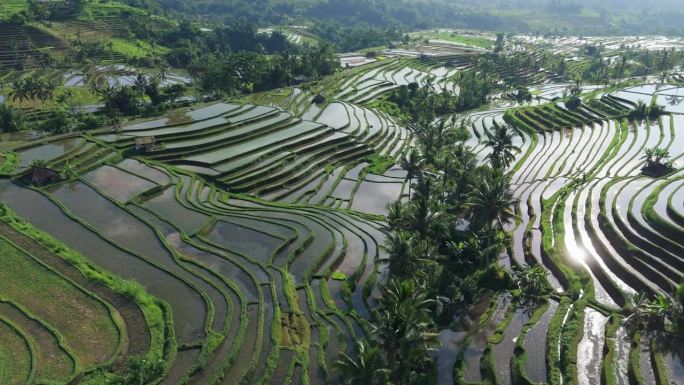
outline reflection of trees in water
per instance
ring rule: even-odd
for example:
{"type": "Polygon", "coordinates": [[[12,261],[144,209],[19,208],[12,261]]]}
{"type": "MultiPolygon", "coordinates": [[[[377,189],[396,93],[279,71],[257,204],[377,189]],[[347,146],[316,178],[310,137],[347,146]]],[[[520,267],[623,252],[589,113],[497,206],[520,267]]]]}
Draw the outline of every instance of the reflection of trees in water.
{"type": "Polygon", "coordinates": [[[684,96],[680,96],[678,95],[679,89],[678,87],[676,94],[674,95],[670,95],[666,96],[666,99],[669,105],[673,106],[678,105],[683,101],[684,101],[684,96]]]}

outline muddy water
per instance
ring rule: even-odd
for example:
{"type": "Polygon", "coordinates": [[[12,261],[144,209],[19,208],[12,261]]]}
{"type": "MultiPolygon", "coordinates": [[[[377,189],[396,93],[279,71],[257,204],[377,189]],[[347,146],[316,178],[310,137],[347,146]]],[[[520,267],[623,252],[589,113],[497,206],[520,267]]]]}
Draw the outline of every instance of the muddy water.
{"type": "Polygon", "coordinates": [[[440,330],[439,337],[441,347],[436,351],[437,359],[437,385],[454,385],[454,380],[453,375],[454,365],[457,359],[459,349],[468,333],[464,331],[456,332],[449,329],[440,330]]]}
{"type": "Polygon", "coordinates": [[[647,333],[642,333],[639,346],[639,369],[642,375],[645,384],[656,384],[655,374],[654,373],[651,358],[652,349],[651,348],[651,343],[654,337],[650,334],[646,332],[647,333]]]}
{"type": "Polygon", "coordinates": [[[186,234],[193,234],[199,231],[209,219],[208,216],[193,210],[186,208],[180,204],[176,198],[175,186],[167,187],[163,193],[145,202],[143,205],[161,217],[179,226],[186,234]]]}
{"type": "MultiPolygon", "coordinates": [[[[610,256],[604,257],[597,252],[594,246],[594,242],[602,242],[605,237],[599,230],[600,235],[599,239],[590,236],[587,228],[592,227],[598,231],[598,223],[593,219],[587,223],[586,220],[587,211],[586,206],[587,200],[591,198],[590,187],[595,185],[591,185],[581,191],[577,207],[577,228],[579,236],[577,240],[581,240],[581,244],[589,254],[589,260],[593,259],[610,280],[610,284],[614,285],[627,294],[632,294],[636,292],[614,273],[606,264],[603,258],[609,258],[610,256]]],[[[591,207],[591,214],[597,212],[598,208],[591,207]]],[[[592,200],[592,206],[597,204],[598,202],[592,200]]],[[[592,187],[596,190],[600,187],[592,187]]],[[[597,290],[595,294],[601,294],[597,290]]]]}
{"type": "Polygon", "coordinates": [[[605,328],[608,318],[592,308],[587,308],[583,311],[585,312],[584,327],[584,335],[577,348],[577,365],[578,381],[579,385],[601,385],[601,366],[603,354],[605,328]]]}
{"type": "Polygon", "coordinates": [[[629,363],[629,354],[631,346],[631,339],[625,326],[621,325],[616,332],[614,341],[615,347],[614,363],[613,364],[616,369],[615,376],[618,385],[629,385],[628,367],[629,363]]]}
{"type": "Polygon", "coordinates": [[[338,130],[342,129],[350,124],[350,120],[348,114],[347,109],[344,104],[338,103],[330,103],[316,120],[316,121],[325,124],[338,130]]]}
{"type": "Polygon", "coordinates": [[[339,183],[335,189],[331,196],[337,198],[347,201],[351,199],[351,195],[355,187],[357,182],[352,180],[343,179],[339,183]]]}
{"type": "Polygon", "coordinates": [[[192,349],[181,350],[177,353],[176,360],[168,375],[161,383],[161,385],[173,385],[177,384],[195,362],[198,357],[200,352],[200,348],[194,348],[192,349]]]}
{"type": "Polygon", "coordinates": [[[493,334],[500,322],[504,319],[508,307],[511,302],[511,298],[509,294],[505,294],[498,298],[495,310],[486,327],[482,328],[475,336],[470,344],[464,353],[465,373],[465,379],[468,381],[473,381],[477,382],[482,381],[482,376],[480,370],[481,366],[480,362],[489,337],[493,334]]]}
{"type": "Polygon", "coordinates": [[[235,360],[227,371],[225,376],[221,382],[222,385],[232,385],[240,383],[241,378],[245,375],[249,365],[257,346],[259,328],[264,326],[259,324],[260,320],[259,313],[259,305],[255,304],[250,304],[247,309],[248,316],[247,321],[248,322],[240,349],[235,358],[235,360]]]}
{"type": "Polygon", "coordinates": [[[677,223],[672,220],[667,212],[668,201],[671,195],[678,189],[684,186],[684,181],[677,181],[669,184],[662,190],[654,206],[654,209],[658,216],[662,218],[671,224],[677,223]]]}
{"type": "MultiPolygon", "coordinates": [[[[493,351],[494,355],[497,378],[500,384],[507,385],[511,385],[511,361],[517,340],[524,325],[530,318],[532,309],[526,307],[522,307],[517,309],[505,331],[504,338],[499,344],[495,345],[493,351]]],[[[530,359],[537,359],[535,356],[530,359]]]]}
{"type": "Polygon", "coordinates": [[[665,364],[667,368],[668,374],[669,379],[675,384],[684,384],[684,346],[680,345],[679,346],[671,347],[671,351],[668,351],[664,354],[665,364]]]}
{"type": "Polygon", "coordinates": [[[548,308],[538,322],[530,328],[525,338],[524,347],[528,354],[528,359],[525,365],[525,372],[529,378],[534,382],[542,383],[547,381],[546,351],[547,347],[547,334],[550,321],[555,314],[559,306],[558,302],[551,300],[548,308]]]}

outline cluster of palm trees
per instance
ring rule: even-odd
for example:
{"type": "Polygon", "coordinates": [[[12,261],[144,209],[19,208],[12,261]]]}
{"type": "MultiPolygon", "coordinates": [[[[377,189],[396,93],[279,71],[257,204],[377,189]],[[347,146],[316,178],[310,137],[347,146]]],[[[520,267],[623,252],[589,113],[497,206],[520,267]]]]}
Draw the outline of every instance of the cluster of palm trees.
{"type": "MultiPolygon", "coordinates": [[[[504,172],[515,156],[511,130],[505,126],[498,128],[490,140],[490,145],[495,153],[488,164],[479,164],[473,151],[465,145],[465,121],[442,119],[433,124],[421,125],[416,135],[418,146],[407,153],[401,163],[409,189],[406,199],[388,204],[387,224],[390,231],[384,247],[389,258],[389,282],[384,286],[375,316],[370,340],[359,342],[353,355],[343,355],[338,365],[344,382],[348,384],[422,384],[433,370],[434,363],[427,353],[435,345],[434,322],[438,319],[449,320],[458,308],[467,305],[482,287],[507,288],[513,283],[507,274],[486,275],[486,271],[497,270],[492,264],[508,241],[503,227],[515,219],[513,208],[516,202],[510,191],[510,176],[504,172]]],[[[535,266],[517,281],[524,291],[544,293],[545,269],[535,266]]]]}
{"type": "Polygon", "coordinates": [[[651,148],[645,148],[644,151],[644,157],[643,157],[646,161],[646,167],[656,167],[669,166],[669,160],[670,156],[669,152],[667,148],[653,147],[651,148]]]}
{"type": "Polygon", "coordinates": [[[652,120],[657,118],[665,113],[665,107],[657,104],[647,105],[643,100],[638,100],[634,108],[629,112],[628,117],[631,120],[644,120],[648,118],[652,120]]]}
{"type": "Polygon", "coordinates": [[[418,280],[390,280],[383,289],[376,313],[376,321],[369,340],[361,340],[357,342],[355,351],[351,354],[342,353],[337,363],[343,382],[348,385],[384,385],[390,383],[394,385],[424,384],[432,373],[430,369],[433,364],[428,353],[436,348],[438,341],[432,318],[433,301],[429,299],[427,289],[418,280]]]}
{"type": "Polygon", "coordinates": [[[479,165],[474,154],[464,143],[464,122],[442,120],[438,123],[424,126],[417,135],[419,147],[409,151],[401,162],[409,187],[407,202],[400,201],[389,204],[387,219],[390,233],[385,246],[389,254],[390,276],[400,279],[419,278],[424,281],[431,294],[440,297],[453,299],[470,297],[470,276],[479,269],[486,269],[491,261],[495,259],[505,241],[504,226],[516,218],[513,209],[515,201],[510,191],[510,177],[504,171],[513,159],[515,148],[512,143],[510,129],[503,125],[491,139],[494,154],[489,165],[479,165]],[[463,228],[456,225],[460,222],[469,224],[463,228]]]}
{"type": "Polygon", "coordinates": [[[11,84],[11,89],[9,96],[12,100],[19,103],[20,110],[23,106],[23,103],[27,101],[39,101],[43,107],[46,101],[52,102],[56,97],[58,88],[61,85],[58,79],[38,79],[29,77],[29,78],[20,79],[15,81],[11,84]]]}
{"type": "Polygon", "coordinates": [[[150,76],[140,73],[137,74],[131,85],[123,85],[116,81],[111,81],[103,72],[95,72],[88,80],[88,84],[92,93],[98,96],[99,100],[105,104],[104,111],[113,116],[120,114],[127,115],[133,115],[139,113],[146,99],[149,98],[152,107],[157,107],[165,102],[177,99],[185,91],[185,86],[178,84],[162,89],[160,87],[168,78],[168,67],[161,65],[157,65],[155,74],[150,76]]]}

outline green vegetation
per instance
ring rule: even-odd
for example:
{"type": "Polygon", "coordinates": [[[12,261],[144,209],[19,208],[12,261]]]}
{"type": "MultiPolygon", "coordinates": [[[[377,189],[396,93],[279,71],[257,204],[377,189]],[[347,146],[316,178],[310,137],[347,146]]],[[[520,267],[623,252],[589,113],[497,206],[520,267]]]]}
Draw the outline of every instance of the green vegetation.
{"type": "Polygon", "coordinates": [[[382,175],[395,164],[395,159],[389,156],[383,156],[376,154],[374,154],[367,158],[370,165],[363,170],[373,174],[382,175]]]}
{"type": "Polygon", "coordinates": [[[3,175],[11,174],[14,169],[15,169],[19,162],[19,157],[17,153],[11,151],[7,151],[9,152],[0,153],[0,174],[5,174],[3,175]]]}
{"type": "Polygon", "coordinates": [[[109,361],[115,356],[120,348],[120,320],[117,315],[100,302],[69,281],[62,279],[52,271],[21,251],[4,239],[0,239],[0,246],[3,255],[2,264],[2,292],[5,299],[17,303],[59,330],[65,341],[74,351],[84,368],[89,369],[95,365],[109,361]],[[52,293],[48,300],[42,293],[52,293]]]}
{"type": "Polygon", "coordinates": [[[418,34],[418,38],[429,38],[442,40],[462,44],[464,45],[488,49],[492,47],[494,42],[492,40],[478,36],[465,35],[454,32],[436,30],[434,31],[425,31],[418,34]]]}
{"type": "Polygon", "coordinates": [[[448,3],[438,0],[415,3],[352,1],[245,2],[128,0],[19,3],[13,0],[0,4],[0,28],[6,38],[0,42],[0,131],[0,248],[5,259],[0,274],[0,383],[167,384],[433,384],[438,382],[578,385],[593,377],[607,383],[648,383],[654,373],[656,383],[681,380],[669,368],[684,327],[681,294],[684,215],[683,206],[681,125],[681,38],[598,36],[559,36],[581,22],[591,31],[618,31],[633,23],[627,9],[618,13],[581,4],[536,4],[533,13],[522,5],[448,3]],[[472,32],[474,26],[505,32],[472,32]],[[543,33],[514,35],[516,29],[543,33]]]}

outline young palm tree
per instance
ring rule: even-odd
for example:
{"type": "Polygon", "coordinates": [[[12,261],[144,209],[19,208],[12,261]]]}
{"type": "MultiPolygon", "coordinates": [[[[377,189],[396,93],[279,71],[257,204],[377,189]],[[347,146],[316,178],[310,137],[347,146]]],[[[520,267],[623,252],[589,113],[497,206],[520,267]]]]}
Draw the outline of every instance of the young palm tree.
{"type": "Polygon", "coordinates": [[[513,136],[511,128],[507,125],[501,125],[496,127],[493,135],[488,137],[484,144],[491,148],[492,152],[486,157],[491,161],[493,168],[507,169],[515,158],[514,151],[518,149],[517,147],[513,145],[513,136]]]}
{"type": "Polygon", "coordinates": [[[532,298],[536,298],[545,292],[548,288],[548,280],[547,282],[548,271],[543,267],[539,265],[527,265],[515,274],[515,281],[524,296],[532,298]]]}
{"type": "Polygon", "coordinates": [[[74,95],[72,90],[68,89],[66,89],[59,93],[56,97],[57,104],[58,103],[64,105],[68,105],[74,95]]]}
{"type": "Polygon", "coordinates": [[[48,164],[49,163],[45,160],[41,159],[35,159],[30,162],[29,167],[31,170],[35,170],[39,168],[43,168],[47,166],[48,164]]]}
{"type": "Polygon", "coordinates": [[[76,167],[71,164],[71,163],[67,161],[65,165],[63,167],[61,171],[61,174],[64,179],[67,180],[74,178],[77,174],[77,172],[76,167]]]}
{"type": "Polygon", "coordinates": [[[632,313],[625,320],[631,322],[637,327],[643,321],[644,317],[647,313],[646,308],[648,301],[646,294],[643,290],[629,297],[629,304],[632,313]]]}
{"type": "Polygon", "coordinates": [[[157,75],[159,80],[161,84],[163,84],[167,81],[168,75],[168,68],[165,64],[161,63],[157,66],[157,75]]]}
{"type": "Polygon", "coordinates": [[[4,104],[0,104],[0,131],[13,132],[19,131],[23,128],[24,124],[21,114],[11,107],[6,103],[2,103],[4,104]]]}
{"type": "Polygon", "coordinates": [[[387,211],[386,220],[389,228],[391,232],[400,231],[404,226],[404,220],[405,222],[404,213],[404,206],[400,199],[395,201],[387,204],[386,207],[387,211]]]}
{"type": "Polygon", "coordinates": [[[361,340],[356,342],[356,350],[354,356],[350,356],[343,352],[341,354],[341,358],[336,362],[336,366],[341,375],[342,383],[346,385],[384,385],[386,382],[387,373],[380,348],[370,345],[367,341],[361,340]]]}
{"type": "Polygon", "coordinates": [[[423,160],[420,154],[416,149],[412,149],[409,153],[402,158],[401,162],[401,166],[407,173],[405,180],[409,182],[409,201],[411,200],[411,196],[412,180],[416,176],[421,172],[423,164],[423,160]]]}

